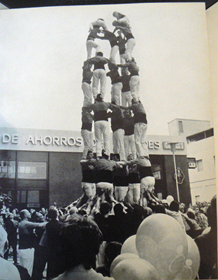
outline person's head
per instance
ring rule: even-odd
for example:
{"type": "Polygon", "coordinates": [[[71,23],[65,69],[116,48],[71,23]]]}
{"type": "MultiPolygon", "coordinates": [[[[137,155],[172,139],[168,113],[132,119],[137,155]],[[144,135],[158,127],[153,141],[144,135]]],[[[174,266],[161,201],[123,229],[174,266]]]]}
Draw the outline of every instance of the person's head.
{"type": "Polygon", "coordinates": [[[56,207],[55,206],[51,206],[48,211],[48,213],[47,217],[52,220],[56,220],[58,217],[58,212],[56,207]]]}
{"type": "Polygon", "coordinates": [[[131,110],[129,109],[125,109],[127,110],[124,110],[123,114],[125,118],[131,117],[131,110]]]}
{"type": "Polygon", "coordinates": [[[110,212],[111,208],[110,204],[106,201],[102,202],[101,201],[100,208],[100,212],[102,215],[106,215],[110,212]]]}
{"type": "Polygon", "coordinates": [[[8,244],[7,237],[7,233],[3,227],[4,226],[0,225],[0,256],[4,257],[4,255],[7,250],[7,242],[8,244]]]}
{"type": "Polygon", "coordinates": [[[184,203],[180,203],[179,206],[179,210],[183,213],[185,213],[185,209],[186,207],[184,203]]]}
{"type": "Polygon", "coordinates": [[[114,206],[114,212],[117,217],[117,215],[121,215],[125,212],[123,212],[123,208],[122,204],[118,203],[114,206]]]}
{"type": "Polygon", "coordinates": [[[117,153],[115,153],[113,157],[114,161],[120,161],[120,155],[117,153]]]}
{"type": "Polygon", "coordinates": [[[113,261],[121,252],[121,250],[122,244],[118,242],[114,241],[107,243],[106,247],[105,248],[105,256],[106,260],[105,260],[108,265],[110,265],[113,261]]]}
{"type": "Polygon", "coordinates": [[[128,161],[133,160],[133,154],[129,154],[127,157],[127,159],[128,161]]]}
{"type": "Polygon", "coordinates": [[[103,100],[103,98],[101,94],[98,94],[96,98],[95,97],[95,101],[100,102],[104,101],[103,100]]]}
{"type": "Polygon", "coordinates": [[[113,11],[113,16],[117,18],[117,20],[118,20],[123,17],[124,17],[124,15],[116,11],[114,13],[113,11]]]}
{"type": "Polygon", "coordinates": [[[31,219],[31,215],[29,211],[26,209],[24,209],[20,211],[20,216],[21,220],[27,219],[31,219]]]}
{"type": "Polygon", "coordinates": [[[209,226],[213,229],[211,230],[217,230],[217,209],[216,198],[216,194],[212,199],[210,205],[207,210],[207,214],[209,226]]]}
{"type": "Polygon", "coordinates": [[[67,270],[71,269],[79,265],[83,265],[86,269],[90,269],[91,267],[95,268],[96,259],[96,255],[98,254],[101,242],[102,242],[102,234],[96,223],[92,219],[88,217],[84,217],[79,215],[75,215],[74,219],[64,222],[60,235],[63,252],[65,256],[66,260],[66,264],[67,270]]]}
{"type": "Polygon", "coordinates": [[[195,211],[193,209],[189,208],[188,208],[187,212],[187,216],[191,219],[195,219],[195,211]]]}
{"type": "Polygon", "coordinates": [[[154,212],[157,213],[164,213],[165,214],[166,213],[165,208],[163,205],[158,204],[154,206],[154,212]]]}
{"type": "Polygon", "coordinates": [[[87,159],[92,159],[94,156],[92,149],[91,151],[90,149],[87,153],[87,159]]]}
{"type": "Polygon", "coordinates": [[[173,200],[170,204],[169,209],[172,211],[178,212],[179,210],[179,203],[177,201],[173,200]]]}
{"type": "Polygon", "coordinates": [[[103,52],[99,51],[100,52],[96,52],[96,56],[99,56],[103,57],[103,52]]]}
{"type": "Polygon", "coordinates": [[[44,222],[44,218],[43,214],[39,212],[35,212],[34,215],[35,216],[34,219],[35,222],[44,222]]]}
{"type": "Polygon", "coordinates": [[[198,206],[194,208],[196,216],[198,213],[199,215],[200,210],[199,212],[199,207],[198,206]]]}
{"type": "Polygon", "coordinates": [[[129,75],[129,72],[127,67],[125,67],[121,69],[121,73],[124,77],[125,76],[129,75]]]}
{"type": "Polygon", "coordinates": [[[78,212],[78,209],[76,207],[72,207],[71,209],[70,207],[69,214],[72,215],[73,215],[78,212]]]}

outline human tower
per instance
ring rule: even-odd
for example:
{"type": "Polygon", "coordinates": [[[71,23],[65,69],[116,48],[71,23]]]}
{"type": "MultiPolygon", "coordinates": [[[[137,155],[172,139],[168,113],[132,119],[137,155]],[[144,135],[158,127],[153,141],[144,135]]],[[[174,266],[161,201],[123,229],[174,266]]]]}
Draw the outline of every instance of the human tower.
{"type": "Polygon", "coordinates": [[[104,201],[117,202],[127,201],[131,203],[139,203],[143,206],[149,206],[148,203],[160,203],[154,194],[154,188],[155,180],[153,176],[145,136],[147,128],[147,122],[146,113],[143,105],[140,100],[140,85],[139,68],[132,54],[136,43],[129,20],[126,15],[120,13],[115,11],[112,15],[116,18],[112,24],[114,28],[113,32],[109,31],[103,18],[99,18],[91,23],[88,37],[86,41],[87,59],[82,66],[83,70],[82,89],[84,96],[82,111],[82,121],[81,134],[83,138],[84,146],[83,156],[81,161],[82,171],[82,182],[83,196],[70,206],[84,207],[89,214],[97,200],[104,201]],[[110,58],[105,58],[100,46],[95,39],[108,40],[110,44],[110,58]],[[106,93],[106,82],[108,76],[111,80],[111,102],[105,102],[104,100],[106,93]],[[110,147],[109,143],[110,133],[110,123],[113,136],[113,153],[110,153],[110,147]],[[93,135],[92,128],[94,122],[94,132],[96,144],[96,156],[94,159],[93,150],[93,135]],[[119,63],[115,60],[118,56],[120,59],[119,63]],[[108,67],[109,71],[107,73],[105,67],[108,67]],[[95,50],[95,56],[91,56],[95,50]],[[110,117],[112,122],[107,121],[110,117]]]}

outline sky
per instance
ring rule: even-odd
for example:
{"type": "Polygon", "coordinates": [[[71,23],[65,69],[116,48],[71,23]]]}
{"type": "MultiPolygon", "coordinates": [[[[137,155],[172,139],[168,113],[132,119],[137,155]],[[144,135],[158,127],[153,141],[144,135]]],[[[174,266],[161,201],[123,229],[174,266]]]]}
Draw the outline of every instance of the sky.
{"type": "MultiPolygon", "coordinates": [[[[146,110],[148,122],[147,135],[168,135],[168,123],[176,118],[209,120],[213,126],[212,118],[209,61],[206,18],[205,7],[204,3],[147,3],[143,4],[107,5],[48,7],[23,9],[0,10],[0,35],[2,39],[0,43],[0,127],[9,127],[79,131],[81,127],[81,109],[83,102],[83,93],[81,89],[82,73],[82,66],[87,57],[86,50],[86,40],[90,23],[98,18],[104,18],[109,30],[113,31],[112,22],[115,18],[111,15],[115,10],[127,15],[131,23],[133,34],[136,40],[136,45],[133,51],[133,55],[140,69],[140,98],[146,110]]],[[[97,40],[105,57],[109,57],[110,47],[108,41],[97,40]]],[[[110,101],[110,79],[107,77],[107,89],[105,101],[110,101]]],[[[117,54],[117,63],[119,63],[119,58],[117,54]]]]}

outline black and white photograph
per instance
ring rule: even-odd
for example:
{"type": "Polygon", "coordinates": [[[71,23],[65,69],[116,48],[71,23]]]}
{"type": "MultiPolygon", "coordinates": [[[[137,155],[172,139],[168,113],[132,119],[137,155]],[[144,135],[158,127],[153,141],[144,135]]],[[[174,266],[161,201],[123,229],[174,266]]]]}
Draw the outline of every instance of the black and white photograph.
{"type": "Polygon", "coordinates": [[[0,94],[1,98],[0,113],[0,280],[165,280],[217,279],[217,246],[216,145],[218,90],[217,82],[218,68],[218,3],[207,7],[205,2],[172,2],[78,5],[55,5],[39,7],[7,7],[4,3],[0,5],[0,94]]]}

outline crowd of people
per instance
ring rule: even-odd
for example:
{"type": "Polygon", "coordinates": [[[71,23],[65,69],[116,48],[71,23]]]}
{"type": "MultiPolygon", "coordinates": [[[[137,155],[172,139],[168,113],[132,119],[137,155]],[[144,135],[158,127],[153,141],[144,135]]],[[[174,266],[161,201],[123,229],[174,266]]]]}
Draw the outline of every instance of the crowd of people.
{"type": "Polygon", "coordinates": [[[0,260],[1,266],[0,279],[32,279],[36,280],[47,279],[108,279],[104,277],[110,277],[110,266],[114,258],[121,253],[121,249],[122,245],[127,238],[135,234],[141,222],[149,216],[158,213],[163,213],[171,216],[176,219],[186,233],[195,240],[200,252],[201,262],[199,273],[200,279],[216,279],[216,262],[217,258],[216,254],[217,250],[216,243],[217,231],[216,208],[216,196],[203,207],[196,206],[187,208],[183,203],[178,203],[170,196],[161,204],[155,205],[151,208],[141,206],[137,203],[121,202],[102,200],[99,195],[95,204],[95,208],[88,214],[86,210],[82,207],[71,206],[63,207],[51,206],[48,210],[43,208],[39,210],[29,209],[11,209],[3,202],[2,204],[0,218],[0,260]]]}

